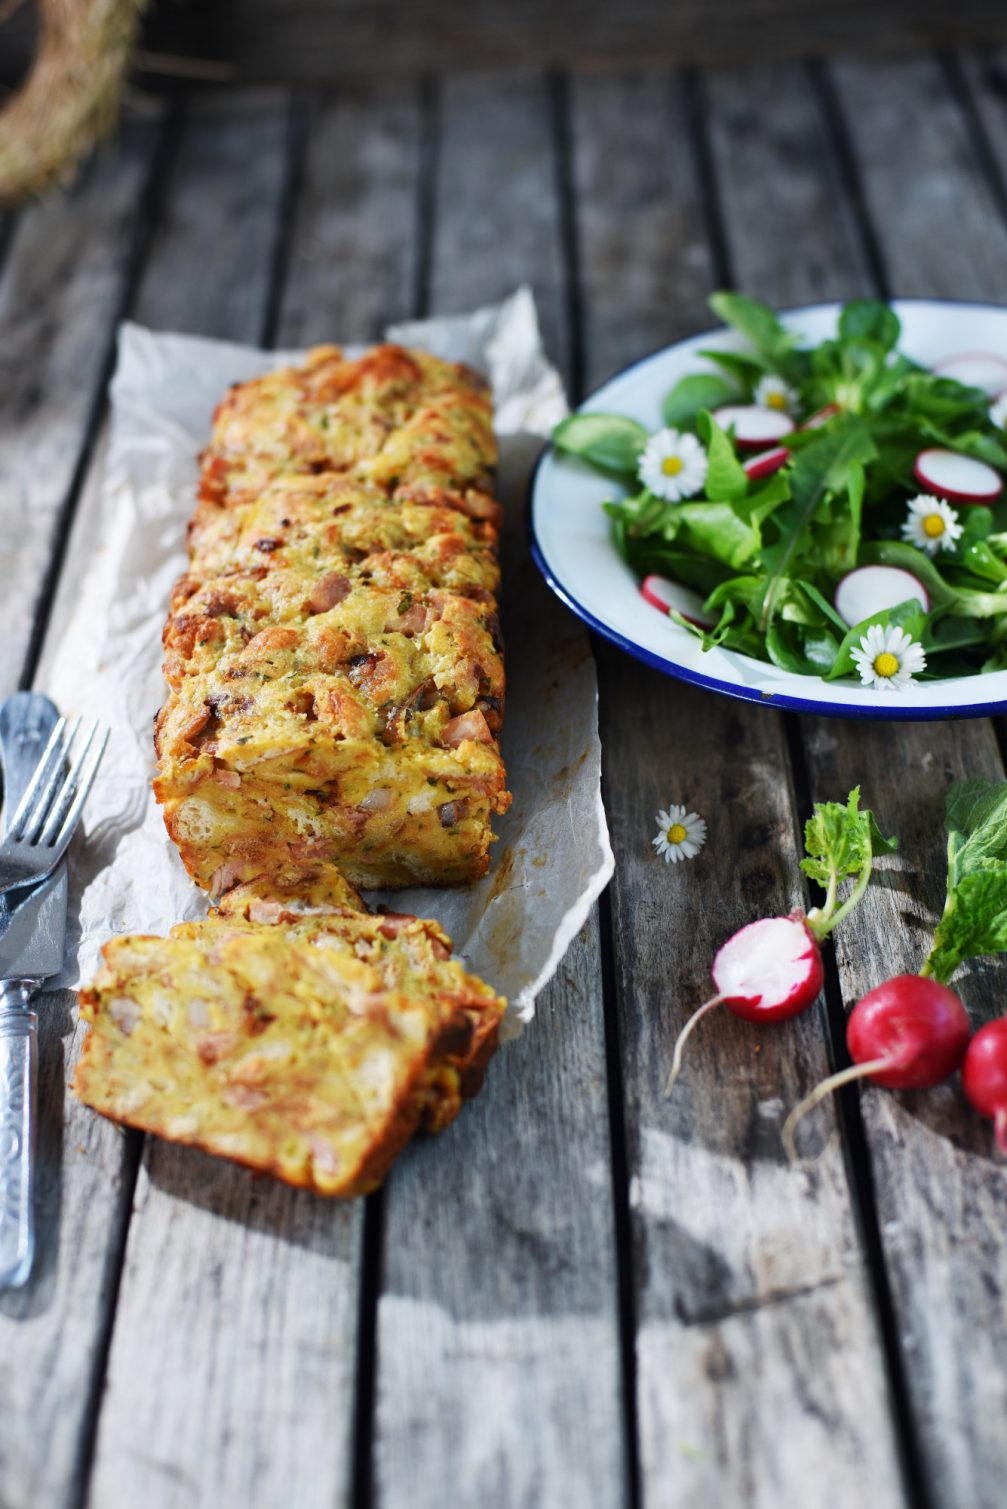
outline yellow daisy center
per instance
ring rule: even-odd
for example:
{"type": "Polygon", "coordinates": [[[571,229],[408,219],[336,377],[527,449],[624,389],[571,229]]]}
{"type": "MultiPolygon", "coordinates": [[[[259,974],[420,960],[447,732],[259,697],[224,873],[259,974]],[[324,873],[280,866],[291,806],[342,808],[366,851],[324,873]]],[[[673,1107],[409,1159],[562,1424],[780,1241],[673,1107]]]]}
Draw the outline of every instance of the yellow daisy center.
{"type": "Polygon", "coordinates": [[[896,656],[887,650],[877,656],[873,663],[874,670],[880,677],[889,678],[896,674],[899,669],[899,662],[896,656]]]}
{"type": "Polygon", "coordinates": [[[772,392],[767,395],[766,403],[769,408],[779,411],[785,410],[787,403],[786,396],[780,392],[772,392]]]}
{"type": "Polygon", "coordinates": [[[668,830],[666,836],[667,840],[670,844],[677,845],[685,841],[687,835],[686,830],[682,824],[674,822],[668,830]]]}
{"type": "Polygon", "coordinates": [[[946,526],[944,520],[940,514],[936,513],[932,513],[924,517],[922,527],[925,534],[931,538],[939,538],[945,531],[946,526]]]}
{"type": "Polygon", "coordinates": [[[683,469],[683,463],[680,457],[676,455],[672,455],[665,458],[662,463],[662,470],[664,474],[670,477],[678,476],[683,469]]]}

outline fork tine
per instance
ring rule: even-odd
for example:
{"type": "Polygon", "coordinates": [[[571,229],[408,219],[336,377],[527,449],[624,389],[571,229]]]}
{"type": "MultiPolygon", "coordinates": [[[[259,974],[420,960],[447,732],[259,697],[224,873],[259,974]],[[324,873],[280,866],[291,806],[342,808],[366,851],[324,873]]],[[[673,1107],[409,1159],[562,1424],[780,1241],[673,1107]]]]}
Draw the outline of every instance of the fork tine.
{"type": "MultiPolygon", "coordinates": [[[[79,821],[83,806],[95,778],[109,739],[109,731],[106,727],[102,733],[79,777],[76,795],[56,839],[56,847],[61,850],[67,846],[79,821]]],[[[98,727],[97,723],[91,735],[98,727]]]]}
{"type": "Polygon", "coordinates": [[[53,769],[58,769],[64,753],[63,736],[66,726],[66,717],[61,717],[56,724],[35,769],[32,778],[7,826],[8,834],[12,837],[17,837],[19,827],[33,808],[38,791],[51,775],[53,769]]]}
{"type": "Polygon", "coordinates": [[[88,731],[86,736],[75,751],[73,759],[67,771],[49,812],[34,841],[40,845],[52,844],[64,821],[75,795],[83,766],[95,737],[99,730],[99,725],[96,721],[88,731]]]}
{"type": "Polygon", "coordinates": [[[62,794],[66,779],[66,763],[69,759],[80,728],[81,719],[77,718],[69,729],[59,757],[55,762],[31,810],[23,824],[19,839],[24,842],[35,843],[52,807],[62,794]]]}

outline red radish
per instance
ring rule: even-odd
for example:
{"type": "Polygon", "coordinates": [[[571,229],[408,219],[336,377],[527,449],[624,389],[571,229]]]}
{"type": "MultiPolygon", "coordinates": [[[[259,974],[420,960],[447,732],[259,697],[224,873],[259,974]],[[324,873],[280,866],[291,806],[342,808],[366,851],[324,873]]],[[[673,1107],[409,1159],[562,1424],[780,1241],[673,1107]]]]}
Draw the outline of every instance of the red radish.
{"type": "Polygon", "coordinates": [[[802,915],[796,913],[788,917],[773,917],[748,924],[729,938],[715,956],[711,974],[718,993],[698,1008],[682,1030],[676,1042],[667,1089],[669,1093],[680,1072],[685,1042],[703,1016],[717,1005],[726,1005],[735,1015],[752,1022],[778,1022],[797,1015],[813,1003],[823,986],[824,969],[819,945],[802,915]]]}
{"type": "Polygon", "coordinates": [[[1003,1018],[990,1022],[978,1030],[968,1046],[962,1069],[962,1084],[969,1102],[980,1114],[994,1120],[996,1143],[1001,1153],[1007,1155],[1007,1019],[1003,1018]]]}
{"type": "Polygon", "coordinates": [[[915,476],[921,483],[938,496],[963,504],[991,502],[1000,495],[1003,487],[1002,479],[993,468],[980,460],[941,448],[932,448],[923,451],[917,456],[914,467],[915,476]]]}
{"type": "Polygon", "coordinates": [[[841,579],[835,589],[834,604],[839,616],[851,627],[878,613],[911,599],[919,601],[924,611],[928,611],[930,606],[929,597],[923,584],[911,573],[901,568],[884,565],[867,565],[853,570],[841,579]]]}
{"type": "Polygon", "coordinates": [[[944,358],[935,364],[933,369],[936,374],[959,382],[967,386],[981,389],[991,396],[995,396],[1007,389],[1007,359],[994,353],[980,352],[961,353],[944,358]]]}
{"type": "Polygon", "coordinates": [[[780,440],[795,430],[794,420],[781,411],[753,404],[749,405],[738,404],[722,406],[713,412],[713,417],[723,429],[733,428],[735,439],[739,448],[756,449],[780,440]]]}
{"type": "Polygon", "coordinates": [[[822,426],[841,411],[839,405],[835,403],[830,403],[810,416],[800,427],[804,430],[813,430],[822,426]]]}
{"type": "Polygon", "coordinates": [[[641,587],[641,593],[647,602],[665,614],[672,608],[689,622],[704,630],[712,629],[716,622],[703,614],[703,598],[681,585],[661,576],[652,574],[645,578],[641,587]]]}
{"type": "Polygon", "coordinates": [[[758,480],[773,474],[782,468],[789,458],[789,451],[783,447],[777,447],[760,453],[743,464],[743,469],[750,480],[758,480]]]}
{"type": "Polygon", "coordinates": [[[849,1016],[846,1039],[853,1066],[829,1077],[799,1103],[789,1115],[783,1129],[783,1142],[790,1158],[796,1159],[794,1135],[798,1122],[829,1092],[856,1079],[867,1077],[884,1088],[901,1090],[931,1088],[949,1078],[962,1063],[972,1030],[962,1002],[950,988],[933,979],[905,973],[892,978],[862,997],[849,1016]]]}

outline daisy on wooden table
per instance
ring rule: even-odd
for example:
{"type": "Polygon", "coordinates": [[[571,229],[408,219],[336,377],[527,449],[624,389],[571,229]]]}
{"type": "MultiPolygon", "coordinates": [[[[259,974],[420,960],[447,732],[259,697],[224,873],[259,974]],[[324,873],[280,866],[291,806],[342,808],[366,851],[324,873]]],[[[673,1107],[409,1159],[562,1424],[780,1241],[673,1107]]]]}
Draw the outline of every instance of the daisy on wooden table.
{"type": "Polygon", "coordinates": [[[870,627],[861,639],[860,646],[851,652],[864,685],[891,692],[904,689],[915,675],[926,667],[926,659],[922,646],[900,627],[875,624],[870,627]]]}
{"type": "Polygon", "coordinates": [[[902,527],[903,538],[930,556],[936,555],[939,550],[951,550],[964,531],[958,521],[958,513],[944,500],[925,493],[909,501],[907,518],[902,527]]]}
{"type": "Polygon", "coordinates": [[[768,373],[761,378],[754,392],[754,402],[761,407],[768,408],[784,414],[794,414],[798,400],[798,393],[777,374],[768,373]]]}
{"type": "Polygon", "coordinates": [[[670,805],[668,809],[660,811],[657,815],[658,834],[651,842],[667,863],[673,864],[683,859],[692,859],[699,853],[706,841],[707,824],[697,813],[688,811],[684,805],[670,805]]]}
{"type": "Polygon", "coordinates": [[[659,431],[650,438],[641,455],[638,464],[638,476],[651,493],[665,501],[676,502],[700,492],[705,482],[708,466],[706,453],[698,439],[690,434],[669,428],[659,431]]]}

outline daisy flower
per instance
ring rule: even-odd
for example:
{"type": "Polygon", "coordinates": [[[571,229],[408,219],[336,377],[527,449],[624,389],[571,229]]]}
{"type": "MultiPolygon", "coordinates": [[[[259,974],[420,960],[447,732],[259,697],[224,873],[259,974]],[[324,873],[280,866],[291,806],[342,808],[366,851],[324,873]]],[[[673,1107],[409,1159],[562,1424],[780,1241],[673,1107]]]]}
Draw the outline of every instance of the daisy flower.
{"type": "Polygon", "coordinates": [[[754,393],[754,402],[759,406],[787,414],[792,414],[797,406],[798,396],[795,390],[776,374],[766,374],[759,382],[754,393]]]}
{"type": "Polygon", "coordinates": [[[702,489],[707,475],[707,457],[702,445],[694,436],[674,429],[664,429],[653,435],[642,452],[638,465],[639,477],[649,491],[665,501],[676,502],[694,495],[702,489]]]}
{"type": "Polygon", "coordinates": [[[689,812],[683,805],[673,805],[657,814],[658,835],[651,842],[666,862],[674,864],[683,859],[692,859],[699,853],[706,841],[707,827],[706,822],[694,812],[689,812]]]}
{"type": "Polygon", "coordinates": [[[922,493],[908,503],[908,518],[902,525],[902,538],[932,557],[941,549],[950,550],[963,533],[962,527],[958,522],[958,514],[946,501],[922,493]]]}
{"type": "Polygon", "coordinates": [[[877,624],[871,626],[861,639],[860,646],[851,652],[864,685],[887,691],[896,691],[904,688],[914,675],[925,668],[926,660],[921,644],[912,640],[903,628],[894,626],[885,627],[877,624]]]}
{"type": "Polygon", "coordinates": [[[1007,429],[1007,391],[999,396],[989,409],[989,419],[998,428],[1007,429]]]}

